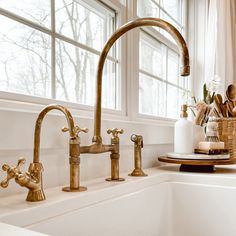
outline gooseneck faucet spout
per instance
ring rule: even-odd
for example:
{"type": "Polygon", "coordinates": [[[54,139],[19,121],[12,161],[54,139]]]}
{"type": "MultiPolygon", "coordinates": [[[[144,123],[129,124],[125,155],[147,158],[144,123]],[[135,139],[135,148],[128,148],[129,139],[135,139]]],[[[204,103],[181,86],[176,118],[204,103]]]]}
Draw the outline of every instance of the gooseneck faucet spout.
{"type": "Polygon", "coordinates": [[[103,69],[106,58],[108,53],[110,49],[116,41],[118,39],[124,34],[129,31],[135,28],[145,26],[156,26],[161,28],[168,32],[173,37],[177,44],[180,51],[181,63],[182,63],[181,70],[181,76],[187,76],[190,74],[189,57],[188,49],[186,43],[184,39],[180,33],[174,26],[167,22],[161,19],[157,18],[141,18],[134,20],[127,23],[122,26],[116,31],[113,34],[108,40],[105,45],[102,51],[99,59],[97,72],[96,97],[95,109],[94,120],[94,132],[93,143],[102,143],[101,132],[101,114],[102,92],[102,81],[103,69]]]}
{"type": "Polygon", "coordinates": [[[40,141],[40,137],[42,122],[45,116],[49,111],[54,110],[58,110],[65,114],[65,116],[67,120],[69,133],[71,138],[75,138],[76,137],[74,121],[72,116],[68,109],[67,109],[64,107],[59,105],[55,105],[54,104],[47,106],[42,110],[38,116],[35,124],[34,141],[34,151],[33,162],[35,163],[39,163],[39,159],[40,141]]]}

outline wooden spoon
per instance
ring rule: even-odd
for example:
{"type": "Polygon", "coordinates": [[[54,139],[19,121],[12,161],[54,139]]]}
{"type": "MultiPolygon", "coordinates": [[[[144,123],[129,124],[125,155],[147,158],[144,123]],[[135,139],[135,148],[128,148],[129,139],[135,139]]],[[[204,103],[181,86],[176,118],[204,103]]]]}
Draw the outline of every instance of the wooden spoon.
{"type": "Polygon", "coordinates": [[[228,111],[229,116],[232,117],[234,116],[233,110],[234,108],[234,106],[232,102],[227,100],[225,103],[226,106],[228,111]]]}
{"type": "Polygon", "coordinates": [[[227,107],[228,113],[229,116],[232,117],[234,116],[233,112],[233,108],[235,107],[236,89],[234,85],[232,84],[228,86],[226,92],[226,96],[228,100],[225,103],[227,107]]]}
{"type": "Polygon", "coordinates": [[[233,102],[235,107],[236,103],[235,105],[236,99],[236,87],[232,84],[230,85],[229,85],[226,91],[226,95],[229,101],[233,102]]]}
{"type": "Polygon", "coordinates": [[[224,111],[222,108],[223,102],[222,96],[220,94],[216,94],[214,97],[214,103],[217,110],[220,116],[225,116],[223,115],[224,111]]]}
{"type": "Polygon", "coordinates": [[[221,109],[222,111],[223,117],[229,117],[230,111],[229,113],[229,108],[228,103],[230,102],[227,101],[225,102],[221,105],[221,109]]]}
{"type": "Polygon", "coordinates": [[[228,98],[227,105],[228,111],[230,116],[234,116],[234,114],[233,110],[236,105],[236,87],[232,84],[230,85],[229,85],[226,91],[226,97],[228,98]]]}

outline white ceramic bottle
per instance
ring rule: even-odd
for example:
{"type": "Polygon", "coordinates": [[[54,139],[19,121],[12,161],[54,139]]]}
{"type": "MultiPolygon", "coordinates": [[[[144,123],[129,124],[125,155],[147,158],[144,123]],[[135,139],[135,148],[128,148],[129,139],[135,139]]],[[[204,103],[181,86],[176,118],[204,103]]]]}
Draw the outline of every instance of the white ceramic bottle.
{"type": "Polygon", "coordinates": [[[181,111],[180,118],[175,124],[174,144],[174,152],[177,153],[185,154],[189,154],[194,152],[193,141],[194,143],[193,134],[193,125],[191,121],[187,120],[188,115],[187,112],[187,105],[182,105],[181,107],[181,111]]]}

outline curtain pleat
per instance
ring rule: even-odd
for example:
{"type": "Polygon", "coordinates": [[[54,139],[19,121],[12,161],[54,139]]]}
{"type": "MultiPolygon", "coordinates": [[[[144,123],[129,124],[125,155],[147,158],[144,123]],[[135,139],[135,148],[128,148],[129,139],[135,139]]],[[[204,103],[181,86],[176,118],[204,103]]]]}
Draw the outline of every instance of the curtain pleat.
{"type": "Polygon", "coordinates": [[[222,86],[220,92],[224,94],[227,86],[232,83],[236,85],[236,0],[209,0],[209,12],[207,25],[205,57],[205,82],[208,83],[217,76],[220,78],[222,86]]]}

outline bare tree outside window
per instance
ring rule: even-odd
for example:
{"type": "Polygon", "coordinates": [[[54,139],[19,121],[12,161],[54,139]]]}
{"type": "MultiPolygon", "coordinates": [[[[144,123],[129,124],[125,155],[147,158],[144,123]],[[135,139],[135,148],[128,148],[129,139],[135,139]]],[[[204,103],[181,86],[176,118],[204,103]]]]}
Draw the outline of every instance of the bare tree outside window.
{"type": "MultiPolygon", "coordinates": [[[[103,12],[91,7],[85,1],[65,0],[57,0],[54,7],[55,11],[51,17],[51,6],[46,4],[43,0],[32,1],[34,0],[14,1],[10,3],[6,1],[0,1],[5,3],[1,7],[10,12],[8,17],[0,15],[0,19],[3,26],[0,30],[0,70],[1,74],[0,83],[0,90],[25,94],[43,97],[53,98],[88,105],[93,105],[94,99],[96,71],[98,59],[98,55],[108,37],[114,30],[114,16],[104,7],[103,12]],[[32,28],[21,23],[11,15],[11,12],[18,15],[32,24],[32,28]],[[35,28],[34,22],[43,26],[42,30],[32,29],[35,28]],[[32,11],[28,10],[31,5],[32,11]],[[51,64],[52,60],[56,63],[51,64]]],[[[103,97],[103,106],[112,109],[119,109],[117,101],[117,78],[116,69],[117,63],[110,60],[108,60],[105,66],[103,97]]]]}
{"type": "Polygon", "coordinates": [[[6,17],[0,16],[1,25],[0,34],[0,74],[1,72],[0,81],[0,86],[1,90],[45,97],[50,97],[50,71],[51,67],[50,62],[50,37],[47,35],[32,29],[8,19],[6,17]]]}

